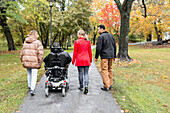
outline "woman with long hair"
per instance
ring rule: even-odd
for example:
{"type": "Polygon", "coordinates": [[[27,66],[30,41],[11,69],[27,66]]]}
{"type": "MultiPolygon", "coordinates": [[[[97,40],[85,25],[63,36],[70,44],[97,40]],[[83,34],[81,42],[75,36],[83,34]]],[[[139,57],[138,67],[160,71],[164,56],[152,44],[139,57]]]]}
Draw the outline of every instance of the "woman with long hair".
{"type": "Polygon", "coordinates": [[[32,30],[27,36],[23,45],[20,55],[20,57],[23,67],[26,68],[28,73],[27,78],[28,82],[28,86],[30,93],[32,96],[35,95],[35,89],[37,78],[38,69],[42,68],[41,67],[41,66],[43,59],[43,47],[41,43],[37,38],[39,37],[38,32],[36,30],[32,30]]]}
{"type": "Polygon", "coordinates": [[[89,40],[88,41],[88,37],[85,33],[84,30],[79,30],[77,34],[77,35],[79,39],[75,41],[74,45],[73,56],[72,64],[74,65],[74,62],[76,67],[77,65],[79,76],[78,75],[79,80],[79,84],[80,84],[79,90],[83,91],[83,87],[84,89],[84,94],[87,94],[88,92],[89,76],[88,74],[89,68],[90,65],[91,67],[92,57],[91,44],[89,40]],[[83,83],[83,73],[84,75],[84,86],[83,83]]]}

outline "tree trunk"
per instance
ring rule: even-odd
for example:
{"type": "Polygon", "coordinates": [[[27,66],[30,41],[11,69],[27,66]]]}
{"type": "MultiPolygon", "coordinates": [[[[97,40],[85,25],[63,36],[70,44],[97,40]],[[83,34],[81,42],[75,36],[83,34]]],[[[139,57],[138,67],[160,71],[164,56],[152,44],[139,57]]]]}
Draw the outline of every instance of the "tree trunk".
{"type": "Polygon", "coordinates": [[[158,34],[158,30],[156,24],[156,22],[154,22],[156,34],[157,34],[157,41],[161,41],[160,35],[158,34]]]}
{"type": "Polygon", "coordinates": [[[16,50],[16,49],[13,39],[10,29],[8,26],[7,21],[6,15],[5,15],[6,12],[4,8],[1,8],[1,14],[5,14],[4,15],[1,15],[0,18],[0,24],[2,27],[6,38],[8,43],[8,51],[15,50],[16,50]]]}
{"type": "Polygon", "coordinates": [[[71,32],[69,35],[68,43],[68,47],[71,47],[71,32]]]}
{"type": "Polygon", "coordinates": [[[62,41],[61,39],[62,45],[63,50],[64,48],[64,34],[62,34],[62,41]]]}
{"type": "Polygon", "coordinates": [[[39,31],[39,36],[41,40],[43,47],[45,48],[43,37],[43,31],[42,22],[39,22],[39,26],[40,30],[39,29],[40,33],[39,31]]]}
{"type": "Polygon", "coordinates": [[[49,26],[42,22],[39,22],[39,28],[40,28],[39,32],[40,30],[39,35],[41,39],[42,43],[42,44],[44,48],[48,48],[47,47],[49,43],[49,26]]]}
{"type": "Polygon", "coordinates": [[[60,45],[60,48],[62,46],[61,43],[61,31],[59,34],[58,41],[60,45]]]}
{"type": "Polygon", "coordinates": [[[47,47],[49,44],[49,26],[44,23],[43,22],[43,26],[44,32],[43,31],[44,37],[44,48],[48,48],[47,47]]]}
{"type": "Polygon", "coordinates": [[[21,34],[22,43],[24,43],[25,38],[24,37],[24,33],[22,27],[20,25],[19,30],[21,34]]]}
{"type": "Polygon", "coordinates": [[[151,33],[147,36],[150,38],[147,38],[147,41],[152,41],[152,34],[151,33]]]}
{"type": "Polygon", "coordinates": [[[129,57],[128,52],[128,42],[129,28],[129,23],[130,13],[128,13],[124,11],[122,11],[121,16],[121,20],[120,33],[119,46],[119,50],[118,57],[121,61],[126,60],[124,61],[128,61],[133,60],[129,57]]]}
{"type": "Polygon", "coordinates": [[[66,0],[62,0],[61,5],[61,11],[65,11],[65,4],[66,0]]]}
{"type": "Polygon", "coordinates": [[[47,30],[46,33],[46,46],[49,46],[49,30],[47,30]]]}
{"type": "Polygon", "coordinates": [[[124,0],[123,4],[121,4],[120,0],[114,0],[116,3],[121,15],[121,21],[120,32],[119,47],[119,51],[117,56],[120,60],[121,61],[125,60],[126,61],[130,61],[132,60],[128,54],[128,44],[129,28],[129,23],[130,15],[132,4],[134,0],[124,0]]]}
{"type": "Polygon", "coordinates": [[[94,34],[93,41],[93,45],[95,45],[96,35],[96,29],[95,31],[96,27],[94,25],[94,34]]]}
{"type": "Polygon", "coordinates": [[[117,42],[119,46],[119,42],[120,38],[119,35],[116,34],[117,38],[117,42]]]}
{"type": "Polygon", "coordinates": [[[97,34],[94,34],[93,41],[93,45],[95,45],[96,35],[97,34]]]}
{"type": "Polygon", "coordinates": [[[57,33],[55,34],[54,34],[52,42],[54,43],[56,41],[57,37],[57,33]]]}
{"type": "Polygon", "coordinates": [[[118,35],[118,33],[119,31],[114,29],[114,31],[116,32],[117,42],[119,46],[120,35],[118,35]]]}

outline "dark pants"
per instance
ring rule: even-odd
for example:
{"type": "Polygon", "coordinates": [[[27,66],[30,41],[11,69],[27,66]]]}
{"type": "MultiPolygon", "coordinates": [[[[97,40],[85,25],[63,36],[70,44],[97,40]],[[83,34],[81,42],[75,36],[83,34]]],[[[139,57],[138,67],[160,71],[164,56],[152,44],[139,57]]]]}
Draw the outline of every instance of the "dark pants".
{"type": "Polygon", "coordinates": [[[89,68],[89,66],[78,66],[79,80],[80,88],[83,88],[83,71],[84,73],[84,85],[87,86],[88,86],[89,80],[88,72],[89,68]]]}

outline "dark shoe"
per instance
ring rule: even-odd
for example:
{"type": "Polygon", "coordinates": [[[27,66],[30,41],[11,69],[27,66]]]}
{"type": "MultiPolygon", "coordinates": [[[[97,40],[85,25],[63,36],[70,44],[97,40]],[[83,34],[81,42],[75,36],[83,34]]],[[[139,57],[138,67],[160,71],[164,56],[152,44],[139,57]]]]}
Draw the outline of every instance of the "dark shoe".
{"type": "Polygon", "coordinates": [[[33,90],[30,91],[31,96],[34,96],[35,95],[35,91],[33,90]]]}
{"type": "Polygon", "coordinates": [[[110,85],[109,90],[112,88],[112,85],[110,85]]]}
{"type": "Polygon", "coordinates": [[[83,91],[83,88],[79,87],[78,89],[81,91],[83,91]]]}
{"type": "Polygon", "coordinates": [[[100,88],[102,89],[100,90],[109,91],[109,88],[105,88],[104,86],[100,88]]]}
{"type": "Polygon", "coordinates": [[[88,87],[85,87],[84,94],[87,94],[88,92],[88,87]]]}

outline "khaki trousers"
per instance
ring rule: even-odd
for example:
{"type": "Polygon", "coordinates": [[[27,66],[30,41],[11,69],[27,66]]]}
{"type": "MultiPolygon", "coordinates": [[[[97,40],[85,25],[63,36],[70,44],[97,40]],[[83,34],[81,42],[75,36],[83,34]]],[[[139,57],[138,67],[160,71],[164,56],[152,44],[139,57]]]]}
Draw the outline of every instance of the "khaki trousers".
{"type": "Polygon", "coordinates": [[[112,86],[113,84],[113,77],[112,66],[113,58],[109,59],[101,59],[101,74],[103,81],[104,86],[105,88],[109,88],[111,84],[112,86]]]}

